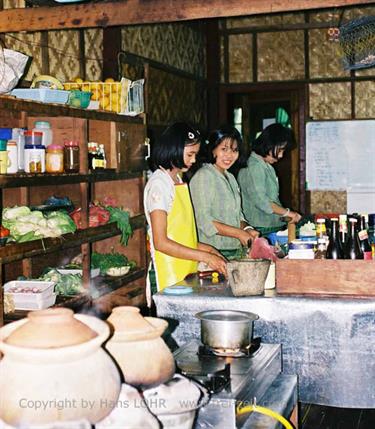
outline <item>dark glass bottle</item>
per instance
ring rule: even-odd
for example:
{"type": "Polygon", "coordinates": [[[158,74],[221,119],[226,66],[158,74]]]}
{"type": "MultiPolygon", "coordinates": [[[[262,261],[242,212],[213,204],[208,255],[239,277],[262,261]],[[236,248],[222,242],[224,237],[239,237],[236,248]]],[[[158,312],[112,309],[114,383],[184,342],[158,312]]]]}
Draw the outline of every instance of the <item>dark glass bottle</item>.
{"type": "Polygon", "coordinates": [[[343,251],[339,235],[339,230],[338,219],[336,218],[332,218],[331,221],[331,234],[329,239],[329,243],[327,248],[326,257],[328,259],[343,259],[343,251]]]}
{"type": "Polygon", "coordinates": [[[369,242],[368,233],[366,227],[365,217],[361,215],[360,221],[360,225],[358,235],[361,249],[363,254],[363,258],[366,260],[372,260],[372,250],[369,242]]]}
{"type": "Polygon", "coordinates": [[[347,215],[345,214],[339,216],[339,226],[340,236],[340,240],[343,250],[345,249],[347,238],[348,225],[347,224],[347,215]]]}
{"type": "Polygon", "coordinates": [[[345,259],[363,259],[363,254],[359,245],[358,233],[357,233],[356,229],[357,219],[353,218],[349,218],[349,232],[347,241],[345,249],[345,259]]]}

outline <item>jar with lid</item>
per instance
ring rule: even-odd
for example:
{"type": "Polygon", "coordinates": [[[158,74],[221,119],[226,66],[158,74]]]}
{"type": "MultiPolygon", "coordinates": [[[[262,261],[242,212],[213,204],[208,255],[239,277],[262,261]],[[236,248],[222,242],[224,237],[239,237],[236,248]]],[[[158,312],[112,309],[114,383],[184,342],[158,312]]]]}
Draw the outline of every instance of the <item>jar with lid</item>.
{"type": "Polygon", "coordinates": [[[64,173],[64,148],[60,145],[52,144],[47,147],[46,152],[46,173],[64,173]]]}
{"type": "Polygon", "coordinates": [[[24,153],[25,161],[25,172],[30,173],[45,173],[45,147],[41,145],[26,144],[24,153]]]}
{"type": "Polygon", "coordinates": [[[42,143],[40,143],[46,147],[52,144],[53,138],[53,133],[49,122],[47,121],[37,121],[34,123],[34,127],[33,131],[41,132],[42,134],[42,143]]]}
{"type": "Polygon", "coordinates": [[[17,142],[14,140],[8,140],[7,145],[8,158],[7,167],[7,174],[13,174],[18,172],[18,155],[17,142]]]}
{"type": "Polygon", "coordinates": [[[73,173],[77,173],[79,172],[80,164],[80,155],[79,142],[77,141],[66,141],[64,144],[64,168],[65,172],[73,173]]]}

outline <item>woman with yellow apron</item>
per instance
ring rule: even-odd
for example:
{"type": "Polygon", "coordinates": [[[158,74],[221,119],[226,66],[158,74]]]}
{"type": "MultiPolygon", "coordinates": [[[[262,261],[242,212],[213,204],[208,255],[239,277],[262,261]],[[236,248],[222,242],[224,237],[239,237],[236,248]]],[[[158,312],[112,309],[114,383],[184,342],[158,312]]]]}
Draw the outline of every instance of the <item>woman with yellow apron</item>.
{"type": "Polygon", "coordinates": [[[144,193],[144,207],[149,229],[150,249],[155,273],[157,290],[159,291],[184,279],[186,275],[197,271],[197,265],[200,260],[205,263],[212,269],[226,275],[226,261],[217,250],[206,244],[198,243],[194,215],[188,187],[180,178],[180,174],[187,171],[195,162],[200,146],[200,133],[187,124],[179,122],[168,127],[152,148],[151,165],[154,171],[146,185],[144,193]]]}

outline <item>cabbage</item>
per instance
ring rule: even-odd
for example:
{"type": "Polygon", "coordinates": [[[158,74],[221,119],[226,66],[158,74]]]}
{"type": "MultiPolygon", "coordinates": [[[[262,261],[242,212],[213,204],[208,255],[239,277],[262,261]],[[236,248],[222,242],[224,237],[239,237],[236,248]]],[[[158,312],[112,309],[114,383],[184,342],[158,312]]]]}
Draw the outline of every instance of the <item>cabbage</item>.
{"type": "Polygon", "coordinates": [[[38,225],[45,220],[42,212],[38,211],[32,211],[31,213],[25,216],[21,216],[16,219],[18,223],[19,222],[23,222],[26,223],[28,222],[33,224],[38,225]]]}
{"type": "Polygon", "coordinates": [[[25,206],[17,206],[10,208],[5,208],[3,211],[3,215],[2,213],[3,220],[7,221],[11,221],[16,219],[22,216],[30,214],[30,210],[29,207],[25,206]]]}

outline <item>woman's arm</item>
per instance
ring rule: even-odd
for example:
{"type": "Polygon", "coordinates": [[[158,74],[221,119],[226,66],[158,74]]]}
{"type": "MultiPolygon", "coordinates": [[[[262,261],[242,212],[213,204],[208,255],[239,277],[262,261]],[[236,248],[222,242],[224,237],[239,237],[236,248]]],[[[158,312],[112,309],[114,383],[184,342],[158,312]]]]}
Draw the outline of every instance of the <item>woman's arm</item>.
{"type": "Polygon", "coordinates": [[[195,249],[188,247],[168,238],[167,233],[167,213],[162,210],[155,210],[150,213],[150,217],[154,248],[157,250],[170,256],[182,259],[187,259],[206,263],[211,268],[218,271],[226,276],[226,262],[225,258],[214,253],[212,253],[202,250],[195,249]]]}
{"type": "Polygon", "coordinates": [[[287,208],[284,208],[274,203],[271,203],[271,207],[274,213],[281,216],[282,217],[286,217],[284,218],[289,219],[289,223],[296,223],[301,219],[301,215],[298,213],[287,208]]]}
{"type": "Polygon", "coordinates": [[[221,223],[217,221],[213,221],[213,223],[218,232],[219,235],[231,237],[236,238],[240,241],[243,246],[247,246],[249,238],[250,239],[256,238],[259,234],[257,231],[251,229],[243,230],[245,229],[238,228],[225,224],[221,223]]]}

